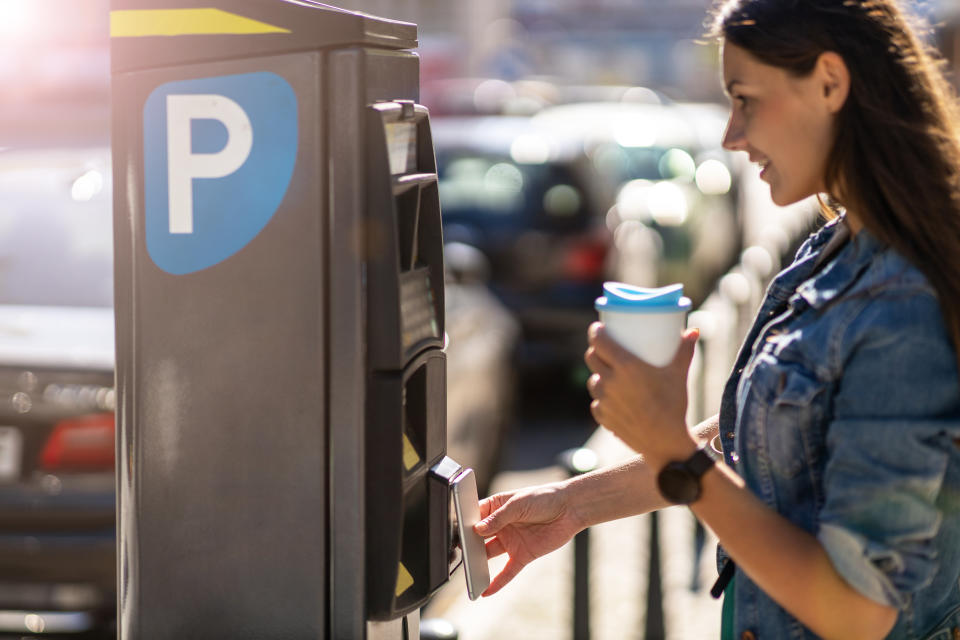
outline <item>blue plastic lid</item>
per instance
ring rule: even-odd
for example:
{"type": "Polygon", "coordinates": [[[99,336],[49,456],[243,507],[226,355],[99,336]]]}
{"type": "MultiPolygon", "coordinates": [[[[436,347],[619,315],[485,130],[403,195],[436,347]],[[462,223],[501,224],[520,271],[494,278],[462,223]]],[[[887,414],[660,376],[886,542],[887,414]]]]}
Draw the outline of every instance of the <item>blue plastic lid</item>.
{"type": "Polygon", "coordinates": [[[626,312],[662,312],[672,310],[688,311],[691,306],[691,300],[683,295],[683,284],[668,285],[660,288],[644,288],[617,282],[606,282],[603,286],[604,295],[596,299],[595,307],[598,311],[603,310],[626,312]]]}

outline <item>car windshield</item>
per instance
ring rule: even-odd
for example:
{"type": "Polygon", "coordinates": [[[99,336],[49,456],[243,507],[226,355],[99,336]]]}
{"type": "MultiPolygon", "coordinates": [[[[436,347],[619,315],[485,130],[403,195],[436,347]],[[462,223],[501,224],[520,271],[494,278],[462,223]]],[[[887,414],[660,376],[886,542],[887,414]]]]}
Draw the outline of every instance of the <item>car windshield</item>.
{"type": "Polygon", "coordinates": [[[0,91],[0,304],[105,307],[112,305],[112,250],[111,177],[109,153],[109,81],[108,0],[91,0],[80,3],[65,3],[60,0],[14,0],[0,3],[0,80],[8,90],[0,91]]]}
{"type": "Polygon", "coordinates": [[[565,168],[551,163],[518,163],[507,157],[468,153],[437,153],[439,189],[444,219],[483,219],[489,224],[500,222],[506,226],[526,224],[553,225],[562,224],[575,218],[583,211],[584,197],[565,168]]]}
{"type": "Polygon", "coordinates": [[[590,155],[598,173],[619,184],[635,179],[658,180],[668,180],[678,178],[691,179],[694,175],[696,167],[694,160],[688,151],[677,147],[660,147],[652,146],[630,147],[611,142],[597,146],[590,155]]]}

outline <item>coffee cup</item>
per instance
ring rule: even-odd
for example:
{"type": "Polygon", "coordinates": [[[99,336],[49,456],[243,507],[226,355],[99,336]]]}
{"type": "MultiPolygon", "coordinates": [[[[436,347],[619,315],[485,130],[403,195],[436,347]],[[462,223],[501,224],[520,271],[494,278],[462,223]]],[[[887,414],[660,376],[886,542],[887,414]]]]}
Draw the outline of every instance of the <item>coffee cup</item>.
{"type": "Polygon", "coordinates": [[[652,366],[663,367],[672,361],[680,342],[691,302],[689,298],[683,296],[683,284],[674,284],[659,288],[644,288],[617,282],[608,282],[603,285],[604,295],[596,299],[595,307],[609,335],[621,345],[652,366]]]}

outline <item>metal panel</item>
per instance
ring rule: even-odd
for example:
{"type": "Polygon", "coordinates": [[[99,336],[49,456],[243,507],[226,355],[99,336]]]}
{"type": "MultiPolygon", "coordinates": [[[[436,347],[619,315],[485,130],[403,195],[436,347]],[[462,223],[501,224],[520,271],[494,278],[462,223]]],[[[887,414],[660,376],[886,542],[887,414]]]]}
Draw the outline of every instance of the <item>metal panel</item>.
{"type": "Polygon", "coordinates": [[[329,509],[331,522],[328,578],[330,582],[330,638],[363,638],[365,633],[364,572],[364,474],[363,441],[365,382],[365,350],[363,342],[365,319],[363,276],[360,262],[363,242],[360,214],[364,208],[363,159],[357,150],[363,148],[363,122],[360,116],[365,102],[362,52],[354,50],[332,52],[329,58],[329,84],[330,108],[327,112],[329,136],[328,158],[337,159],[327,165],[330,251],[329,255],[330,277],[328,284],[331,299],[336,301],[337,312],[329,317],[329,356],[338,366],[329,381],[328,423],[330,427],[328,464],[330,472],[329,509]]]}
{"type": "MultiPolygon", "coordinates": [[[[418,58],[412,53],[361,47],[335,50],[346,42],[398,49],[415,45],[415,27],[326,9],[311,1],[243,0],[223,9],[290,26],[291,34],[158,36],[114,38],[114,139],[118,424],[118,504],[120,632],[121,638],[364,638],[368,632],[364,556],[365,426],[367,397],[366,306],[366,155],[364,112],[374,101],[418,99],[418,58]],[[176,276],[147,250],[147,203],[144,122],[153,92],[168,83],[239,76],[268,72],[282,77],[296,95],[298,136],[294,174],[278,210],[250,242],[222,261],[176,276]]],[[[438,400],[429,406],[430,422],[443,440],[443,382],[441,368],[430,388],[438,400]]],[[[114,0],[113,9],[140,9],[141,1],[114,0]]],[[[189,0],[173,8],[210,8],[189,0]]],[[[443,441],[430,443],[429,451],[443,453],[443,441]]],[[[243,216],[247,203],[229,205],[243,216]]],[[[416,620],[399,625],[408,635],[416,620]]]]}
{"type": "Polygon", "coordinates": [[[326,458],[324,318],[326,255],[323,239],[324,176],[317,165],[322,145],[320,114],[321,53],[311,53],[163,69],[115,77],[116,137],[116,293],[120,452],[119,510],[120,554],[120,633],[123,638],[316,638],[325,635],[326,458]],[[224,262],[188,275],[172,275],[158,268],[147,254],[144,233],[142,106],[153,88],[167,81],[245,73],[253,70],[278,73],[294,88],[298,103],[300,139],[293,177],[280,208],[262,231],[244,248],[224,262]]]}

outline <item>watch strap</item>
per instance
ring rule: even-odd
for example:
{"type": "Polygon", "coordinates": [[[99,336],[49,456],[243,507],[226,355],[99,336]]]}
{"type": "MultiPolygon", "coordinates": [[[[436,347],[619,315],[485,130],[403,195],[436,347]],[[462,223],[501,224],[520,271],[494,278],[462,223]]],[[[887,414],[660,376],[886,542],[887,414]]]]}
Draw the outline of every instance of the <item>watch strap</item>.
{"type": "Polygon", "coordinates": [[[701,445],[683,464],[698,479],[702,477],[706,472],[716,464],[716,460],[705,451],[705,447],[701,445]]]}

